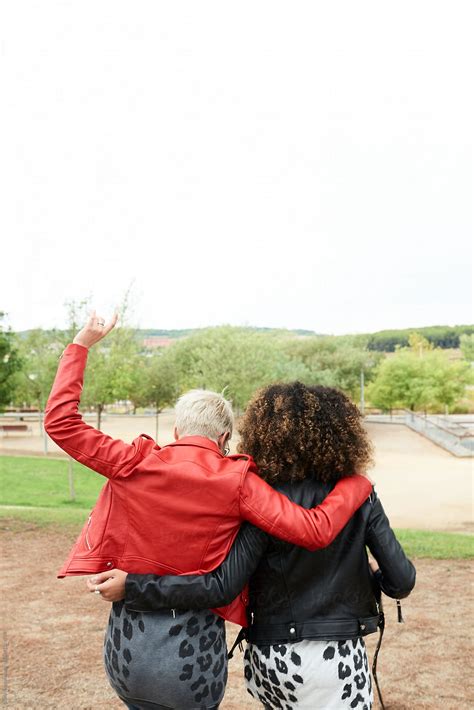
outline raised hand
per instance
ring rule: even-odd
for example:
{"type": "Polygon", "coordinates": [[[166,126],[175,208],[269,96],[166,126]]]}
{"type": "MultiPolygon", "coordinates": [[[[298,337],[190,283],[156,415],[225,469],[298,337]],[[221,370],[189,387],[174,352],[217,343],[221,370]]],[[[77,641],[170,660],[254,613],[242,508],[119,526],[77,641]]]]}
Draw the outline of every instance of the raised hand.
{"type": "Polygon", "coordinates": [[[89,348],[102,339],[115,327],[118,319],[118,313],[115,312],[110,322],[107,325],[104,318],[96,315],[96,311],[93,310],[88,321],[84,327],[78,332],[74,338],[73,343],[89,348]]]}

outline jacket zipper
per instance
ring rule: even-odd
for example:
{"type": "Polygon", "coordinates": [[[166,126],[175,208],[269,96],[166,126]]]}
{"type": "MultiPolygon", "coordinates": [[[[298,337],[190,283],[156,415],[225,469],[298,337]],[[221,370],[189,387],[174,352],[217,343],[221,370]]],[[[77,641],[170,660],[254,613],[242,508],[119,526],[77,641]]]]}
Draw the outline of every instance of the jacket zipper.
{"type": "Polygon", "coordinates": [[[90,514],[88,520],[85,538],[86,545],[89,551],[90,550],[92,549],[92,545],[90,544],[89,535],[89,531],[91,523],[92,514],[90,514]]]}
{"type": "Polygon", "coordinates": [[[400,599],[396,599],[397,611],[398,623],[404,623],[404,621],[402,613],[401,603],[400,599]]]}

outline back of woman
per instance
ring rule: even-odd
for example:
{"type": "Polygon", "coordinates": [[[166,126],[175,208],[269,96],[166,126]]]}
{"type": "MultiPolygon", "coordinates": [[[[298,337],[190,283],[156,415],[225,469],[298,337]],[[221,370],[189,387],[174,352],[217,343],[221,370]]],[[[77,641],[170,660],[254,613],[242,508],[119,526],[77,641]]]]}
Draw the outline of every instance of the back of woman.
{"type": "MultiPolygon", "coordinates": [[[[347,628],[357,633],[361,630],[353,621],[360,618],[361,624],[375,630],[378,617],[378,611],[374,590],[374,578],[367,561],[366,546],[370,533],[370,521],[376,497],[373,493],[371,498],[360,508],[331,545],[323,550],[312,552],[270,537],[256,570],[250,580],[250,606],[252,621],[249,631],[252,639],[278,641],[284,636],[298,640],[309,632],[316,637],[324,637],[329,627],[334,634],[337,628],[336,619],[341,621],[341,634],[347,633],[347,628]],[[272,621],[278,615],[278,625],[287,624],[286,635],[280,627],[273,629],[272,621]]],[[[277,489],[304,507],[311,507],[324,498],[332,488],[331,484],[308,478],[302,481],[280,485],[277,489]]]]}
{"type": "MultiPolygon", "coordinates": [[[[248,644],[244,658],[244,670],[248,691],[266,706],[273,708],[371,708],[373,700],[372,683],[364,640],[364,636],[377,631],[380,617],[377,599],[381,589],[368,564],[366,544],[387,572],[376,574],[387,594],[398,598],[405,597],[412,589],[415,579],[415,570],[396,540],[377,495],[373,493],[370,499],[357,512],[332,544],[324,550],[312,552],[269,538],[260,562],[250,579],[250,607],[251,623],[247,631],[248,644]]],[[[331,485],[307,479],[301,482],[285,484],[278,488],[294,501],[309,507],[325,496],[331,485]]],[[[243,568],[251,562],[245,559],[245,544],[238,555],[243,568]]]]}
{"type": "MultiPolygon", "coordinates": [[[[390,596],[405,597],[414,586],[415,571],[395,537],[375,491],[359,509],[330,546],[321,551],[309,552],[267,536],[264,553],[260,547],[260,560],[250,579],[250,624],[247,635],[249,641],[244,658],[244,672],[249,692],[266,706],[273,708],[370,708],[374,699],[364,636],[377,630],[379,619],[378,595],[380,583],[390,596]],[[366,545],[382,567],[376,582],[369,565],[366,545]]],[[[297,383],[267,388],[257,396],[241,424],[242,444],[259,460],[264,477],[281,492],[304,507],[310,508],[324,498],[340,478],[367,471],[372,463],[372,447],[358,409],[341,391],[325,387],[305,387],[297,383]]],[[[250,564],[243,547],[239,553],[240,565],[250,564]]],[[[261,535],[254,550],[263,545],[261,535]]]]}

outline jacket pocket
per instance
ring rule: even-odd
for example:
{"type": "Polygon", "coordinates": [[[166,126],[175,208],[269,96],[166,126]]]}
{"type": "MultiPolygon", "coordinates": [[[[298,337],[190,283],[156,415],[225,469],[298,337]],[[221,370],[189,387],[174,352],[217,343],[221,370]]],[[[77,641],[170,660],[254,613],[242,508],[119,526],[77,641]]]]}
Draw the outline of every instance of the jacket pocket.
{"type": "Polygon", "coordinates": [[[102,490],[96,503],[90,514],[84,526],[79,539],[78,552],[82,555],[97,555],[100,551],[106,530],[112,502],[112,487],[108,482],[102,490]]]}

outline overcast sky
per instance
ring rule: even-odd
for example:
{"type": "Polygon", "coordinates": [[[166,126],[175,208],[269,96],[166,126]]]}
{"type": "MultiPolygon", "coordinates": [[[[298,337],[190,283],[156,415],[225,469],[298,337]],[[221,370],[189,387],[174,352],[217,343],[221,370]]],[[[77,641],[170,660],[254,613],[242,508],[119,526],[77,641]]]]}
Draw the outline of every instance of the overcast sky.
{"type": "Polygon", "coordinates": [[[472,2],[362,2],[268,1],[205,2],[15,0],[1,5],[0,216],[1,251],[0,304],[14,330],[66,325],[65,302],[90,296],[105,317],[132,283],[133,320],[139,327],[180,328],[226,323],[310,329],[329,333],[362,332],[385,328],[471,322],[473,103],[472,2]]]}

